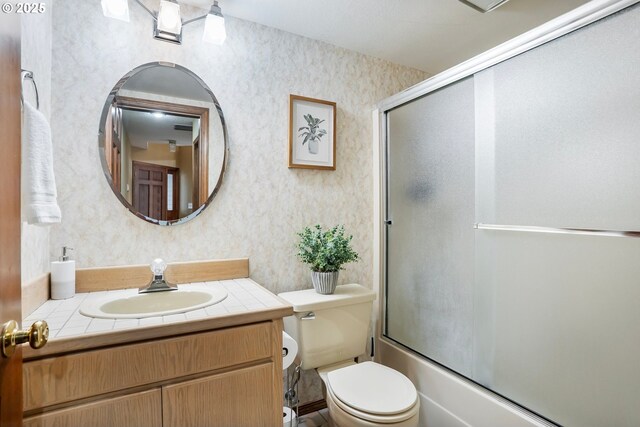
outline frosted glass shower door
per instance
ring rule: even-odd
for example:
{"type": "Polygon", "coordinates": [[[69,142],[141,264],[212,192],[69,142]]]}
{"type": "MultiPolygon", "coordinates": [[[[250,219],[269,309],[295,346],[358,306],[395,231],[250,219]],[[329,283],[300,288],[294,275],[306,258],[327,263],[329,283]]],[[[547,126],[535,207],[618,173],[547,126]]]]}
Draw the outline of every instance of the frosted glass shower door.
{"type": "Polygon", "coordinates": [[[473,79],[466,79],[387,113],[388,140],[387,179],[388,184],[387,217],[393,223],[387,226],[387,253],[386,334],[393,339],[429,357],[466,375],[471,375],[473,304],[474,250],[474,124],[473,79]]]}
{"type": "Polygon", "coordinates": [[[618,232],[640,231],[640,72],[640,7],[635,6],[474,75],[476,112],[476,220],[480,225],[476,233],[476,267],[474,293],[474,380],[563,426],[598,427],[602,426],[631,427],[640,426],[640,279],[640,240],[632,235],[613,237],[618,232]],[[565,229],[596,229],[612,233],[568,234],[565,229]],[[543,228],[547,233],[531,232],[543,228]]]}
{"type": "Polygon", "coordinates": [[[640,72],[640,2],[629,8],[386,112],[386,200],[385,273],[385,336],[405,346],[559,425],[586,427],[640,427],[640,72]]]}

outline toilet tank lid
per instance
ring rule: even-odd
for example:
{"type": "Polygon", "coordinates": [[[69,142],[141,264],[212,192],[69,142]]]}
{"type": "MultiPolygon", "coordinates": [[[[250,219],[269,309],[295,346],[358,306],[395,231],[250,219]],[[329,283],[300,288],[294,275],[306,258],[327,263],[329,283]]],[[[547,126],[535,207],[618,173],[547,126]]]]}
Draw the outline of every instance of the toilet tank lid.
{"type": "Polygon", "coordinates": [[[293,306],[294,312],[307,312],[315,310],[326,309],[372,301],[377,297],[375,292],[358,284],[346,284],[337,286],[334,294],[328,295],[323,295],[318,293],[313,289],[280,293],[278,296],[286,301],[293,306]]]}

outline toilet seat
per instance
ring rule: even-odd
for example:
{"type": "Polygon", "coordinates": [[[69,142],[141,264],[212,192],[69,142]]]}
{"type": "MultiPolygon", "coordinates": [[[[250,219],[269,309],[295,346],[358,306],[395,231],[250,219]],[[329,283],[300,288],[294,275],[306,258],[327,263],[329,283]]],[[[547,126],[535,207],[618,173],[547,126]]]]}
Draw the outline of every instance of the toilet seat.
{"type": "Polygon", "coordinates": [[[399,372],[385,366],[372,362],[365,362],[358,364],[352,364],[331,370],[322,370],[321,375],[325,380],[328,395],[336,406],[355,417],[375,423],[388,424],[400,423],[415,416],[419,410],[418,396],[415,387],[408,378],[399,372]]]}
{"type": "Polygon", "coordinates": [[[419,415],[418,410],[419,404],[417,404],[416,410],[414,415],[407,419],[399,422],[395,422],[391,419],[386,419],[382,422],[369,421],[354,415],[344,410],[336,404],[336,402],[329,391],[326,395],[326,400],[329,411],[329,415],[335,427],[418,427],[419,415]]]}

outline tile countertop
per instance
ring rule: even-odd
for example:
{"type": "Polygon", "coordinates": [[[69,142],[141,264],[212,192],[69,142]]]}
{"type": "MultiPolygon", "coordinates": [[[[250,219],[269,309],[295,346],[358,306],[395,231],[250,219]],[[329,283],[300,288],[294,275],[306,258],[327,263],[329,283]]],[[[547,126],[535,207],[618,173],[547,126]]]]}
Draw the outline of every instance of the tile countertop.
{"type": "Polygon", "coordinates": [[[196,290],[206,287],[223,287],[229,295],[222,301],[207,307],[178,314],[137,319],[101,319],[80,315],[79,308],[82,303],[91,299],[134,295],[138,293],[138,288],[131,289],[83,293],[78,293],[74,297],[64,300],[48,300],[22,321],[22,327],[28,327],[37,320],[46,320],[49,326],[49,343],[39,351],[24,346],[24,359],[35,358],[57,353],[82,350],[90,348],[174,335],[250,323],[283,317],[293,314],[291,306],[249,278],[182,284],[178,285],[179,289],[196,290]]]}

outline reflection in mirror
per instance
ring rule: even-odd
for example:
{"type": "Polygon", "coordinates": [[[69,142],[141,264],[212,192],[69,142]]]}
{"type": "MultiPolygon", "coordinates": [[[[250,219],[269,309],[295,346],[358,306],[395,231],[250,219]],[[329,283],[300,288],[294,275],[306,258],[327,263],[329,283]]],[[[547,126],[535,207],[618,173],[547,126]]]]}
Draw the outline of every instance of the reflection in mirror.
{"type": "Polygon", "coordinates": [[[226,155],[226,131],[221,110],[209,88],[194,74],[182,67],[164,63],[154,63],[139,67],[120,80],[111,93],[105,105],[101,122],[100,145],[104,171],[113,190],[123,204],[139,217],[156,224],[167,225],[184,222],[196,216],[211,202],[221,183],[226,155]]]}

